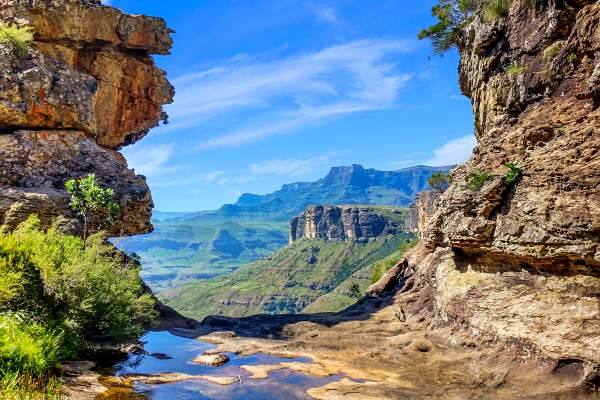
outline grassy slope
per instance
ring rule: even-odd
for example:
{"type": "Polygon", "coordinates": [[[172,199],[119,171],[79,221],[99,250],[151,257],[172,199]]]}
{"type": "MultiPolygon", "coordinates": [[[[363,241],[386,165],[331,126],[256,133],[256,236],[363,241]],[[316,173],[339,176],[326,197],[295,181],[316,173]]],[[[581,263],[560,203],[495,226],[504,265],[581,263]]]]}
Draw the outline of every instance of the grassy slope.
{"type": "Polygon", "coordinates": [[[333,290],[323,295],[306,307],[302,312],[307,313],[330,312],[340,311],[354,304],[358,300],[352,293],[350,289],[351,285],[355,283],[359,285],[361,293],[365,293],[367,289],[373,282],[374,275],[379,277],[386,271],[395,265],[411,247],[417,243],[417,240],[413,240],[408,243],[402,243],[397,251],[383,259],[362,268],[357,271],[339,285],[333,290]]]}
{"type": "Polygon", "coordinates": [[[147,235],[119,240],[118,246],[128,252],[134,252],[140,256],[143,262],[142,278],[156,291],[170,288],[190,279],[205,279],[229,273],[241,266],[255,261],[271,254],[276,250],[287,244],[288,220],[261,220],[240,218],[234,221],[216,216],[203,216],[195,219],[177,219],[154,222],[155,232],[147,235]]]}
{"type": "Polygon", "coordinates": [[[162,294],[168,304],[184,314],[197,318],[212,314],[238,316],[269,312],[274,313],[300,312],[308,305],[323,295],[333,290],[356,272],[393,253],[411,237],[407,234],[390,236],[373,242],[363,244],[317,240],[301,240],[277,252],[273,256],[244,267],[229,275],[211,280],[191,282],[180,287],[162,294]]]}

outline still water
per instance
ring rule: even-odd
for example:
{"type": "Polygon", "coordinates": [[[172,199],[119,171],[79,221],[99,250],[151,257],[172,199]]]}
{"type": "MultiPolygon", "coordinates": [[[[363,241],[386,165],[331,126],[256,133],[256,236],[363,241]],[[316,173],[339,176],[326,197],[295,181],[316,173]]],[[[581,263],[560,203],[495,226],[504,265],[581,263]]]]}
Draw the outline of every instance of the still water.
{"type": "Polygon", "coordinates": [[[116,375],[139,374],[152,374],[172,372],[184,373],[192,375],[205,375],[235,377],[240,377],[241,381],[230,385],[221,385],[201,380],[195,380],[159,385],[134,384],[135,397],[126,396],[122,393],[110,393],[101,399],[117,400],[128,398],[137,398],[153,400],[203,400],[207,399],[230,400],[284,400],[311,399],[306,393],[307,388],[319,387],[340,379],[340,376],[323,377],[314,377],[287,370],[279,370],[271,372],[268,379],[259,380],[247,378],[251,375],[239,367],[243,365],[270,365],[282,362],[311,362],[306,358],[283,358],[265,354],[259,354],[243,357],[227,353],[232,361],[220,367],[212,367],[193,364],[191,360],[205,351],[216,346],[196,340],[178,337],[167,332],[152,332],[145,335],[142,339],[145,349],[149,354],[163,353],[173,358],[163,360],[147,355],[138,356],[132,355],[125,361],[116,366],[116,375]]]}

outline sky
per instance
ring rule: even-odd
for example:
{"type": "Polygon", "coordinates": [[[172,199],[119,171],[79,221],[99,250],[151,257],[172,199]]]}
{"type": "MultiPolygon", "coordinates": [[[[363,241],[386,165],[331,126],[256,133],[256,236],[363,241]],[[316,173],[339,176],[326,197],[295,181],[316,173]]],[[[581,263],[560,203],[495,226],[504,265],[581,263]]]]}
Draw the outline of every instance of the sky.
{"type": "Polygon", "coordinates": [[[332,166],[361,164],[368,168],[392,170],[415,165],[449,165],[463,162],[470,156],[475,143],[470,101],[459,92],[457,75],[458,57],[454,50],[441,57],[433,54],[431,44],[417,39],[419,30],[434,23],[429,11],[435,0],[408,3],[404,0],[177,0],[166,3],[158,0],[112,0],[104,2],[130,13],[161,16],[175,32],[172,55],[155,57],[157,65],[164,70],[177,91],[174,103],[166,107],[171,122],[154,129],[140,142],[122,150],[132,169],[148,178],[157,211],[193,211],[219,208],[222,204],[235,202],[241,193],[267,193],[278,189],[284,183],[315,180],[325,175],[332,166]]]}

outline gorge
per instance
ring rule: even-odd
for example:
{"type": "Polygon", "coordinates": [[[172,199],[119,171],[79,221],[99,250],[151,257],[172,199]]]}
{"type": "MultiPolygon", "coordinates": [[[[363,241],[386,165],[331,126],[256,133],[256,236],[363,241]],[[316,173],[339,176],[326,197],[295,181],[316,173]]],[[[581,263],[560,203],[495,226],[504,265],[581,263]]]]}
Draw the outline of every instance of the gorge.
{"type": "MultiPolygon", "coordinates": [[[[174,229],[196,220],[210,226],[211,247],[223,260],[253,247],[262,249],[219,276],[173,288],[169,279],[157,278],[168,304],[158,304],[162,332],[145,332],[146,348],[134,340],[116,351],[127,355],[109,374],[84,362],[62,364],[64,391],[71,399],[172,398],[176,396],[247,399],[276,394],[280,398],[355,399],[597,399],[600,386],[600,6],[593,0],[512,0],[490,11],[490,2],[441,2],[463,18],[453,27],[435,7],[445,45],[459,49],[459,87],[472,104],[477,145],[470,160],[450,170],[448,190],[421,192],[433,170],[426,168],[385,172],[354,166],[336,168],[318,182],[290,184],[270,195],[242,195],[237,203],[216,211],[155,218],[157,225],[173,229],[162,232],[157,247],[196,252],[203,246],[185,230],[174,229]],[[224,355],[231,361],[223,367],[193,366],[192,357],[224,355]],[[196,321],[178,315],[170,305],[200,320],[196,321]],[[401,180],[405,189],[388,190],[401,180]]],[[[16,259],[9,247],[24,231],[10,231],[35,213],[44,229],[62,217],[50,235],[71,234],[57,249],[83,246],[81,263],[97,260],[76,236],[83,236],[81,218],[70,209],[65,181],[94,173],[102,185],[113,188],[120,212],[109,232],[114,237],[150,233],[153,201],[145,178],[131,170],[119,150],[142,139],[152,127],[167,118],[161,107],[173,100],[173,89],[150,55],[170,53],[172,33],[161,18],[125,14],[96,0],[0,0],[0,22],[32,29],[32,45],[22,52],[0,41],[0,207],[2,269],[16,259]]],[[[43,258],[34,252],[22,259],[43,265],[35,277],[52,281],[58,250],[43,258]]],[[[139,284],[139,266],[114,263],[100,271],[123,271],[139,284]]],[[[149,237],[122,240],[125,250],[135,252],[149,237]]],[[[3,303],[8,289],[0,292],[1,315],[15,316],[3,303]]],[[[55,303],[77,304],[77,290],[55,303]]],[[[56,294],[46,289],[33,303],[50,296],[56,294]]],[[[157,275],[172,271],[163,263],[157,275]]]]}

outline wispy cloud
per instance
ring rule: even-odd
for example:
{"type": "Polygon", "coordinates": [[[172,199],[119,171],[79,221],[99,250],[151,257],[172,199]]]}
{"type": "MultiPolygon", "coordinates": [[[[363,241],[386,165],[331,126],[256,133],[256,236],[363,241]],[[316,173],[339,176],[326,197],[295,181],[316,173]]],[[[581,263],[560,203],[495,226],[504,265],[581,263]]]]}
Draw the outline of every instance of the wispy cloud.
{"type": "Polygon", "coordinates": [[[315,6],[313,4],[312,8],[314,11],[317,17],[320,21],[331,23],[334,23],[338,21],[338,17],[335,9],[334,8],[325,6],[321,7],[315,6]]]}
{"type": "Polygon", "coordinates": [[[325,154],[319,156],[304,158],[306,159],[295,159],[275,160],[267,161],[250,165],[249,170],[252,175],[271,175],[282,176],[299,177],[320,168],[331,165],[333,154],[325,154]]]}
{"type": "Polygon", "coordinates": [[[222,186],[221,183],[225,178],[220,178],[227,172],[219,170],[203,173],[189,173],[184,176],[174,178],[153,180],[151,186],[157,188],[186,187],[198,184],[215,182],[222,186]]]}
{"type": "Polygon", "coordinates": [[[131,168],[135,169],[136,173],[148,176],[157,176],[166,174],[175,170],[180,169],[180,167],[167,167],[167,163],[170,159],[173,153],[173,144],[159,144],[161,145],[127,148],[123,151],[131,168]]]}
{"type": "Polygon", "coordinates": [[[424,162],[426,165],[435,166],[443,166],[463,163],[471,157],[473,149],[477,143],[475,137],[471,134],[448,142],[433,152],[433,156],[424,162]]]}
{"type": "Polygon", "coordinates": [[[198,125],[214,117],[232,118],[234,122],[231,129],[198,144],[197,150],[206,150],[215,148],[241,145],[275,135],[293,132],[305,126],[347,114],[385,109],[394,106],[400,90],[410,78],[411,74],[399,72],[395,56],[411,49],[408,42],[388,40],[363,40],[327,48],[317,52],[283,58],[265,60],[260,57],[237,57],[212,68],[182,76],[174,80],[177,92],[175,105],[169,110],[173,124],[172,129],[198,125]]]}

